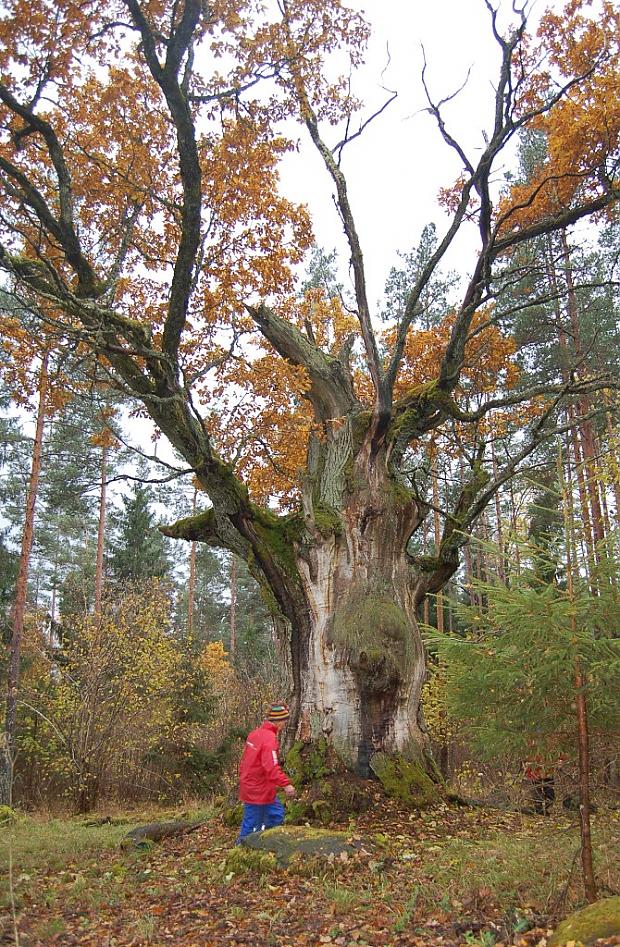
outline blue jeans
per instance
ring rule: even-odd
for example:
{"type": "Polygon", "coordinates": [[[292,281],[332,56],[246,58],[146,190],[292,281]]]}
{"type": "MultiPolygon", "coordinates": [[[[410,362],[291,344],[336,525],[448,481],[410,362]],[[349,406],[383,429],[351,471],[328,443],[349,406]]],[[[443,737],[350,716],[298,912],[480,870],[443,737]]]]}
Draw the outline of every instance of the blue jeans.
{"type": "Polygon", "coordinates": [[[281,801],[276,798],[273,803],[263,804],[258,804],[244,803],[244,809],[242,822],[237,842],[238,843],[245,837],[254,832],[281,825],[284,821],[285,807],[281,801]]]}

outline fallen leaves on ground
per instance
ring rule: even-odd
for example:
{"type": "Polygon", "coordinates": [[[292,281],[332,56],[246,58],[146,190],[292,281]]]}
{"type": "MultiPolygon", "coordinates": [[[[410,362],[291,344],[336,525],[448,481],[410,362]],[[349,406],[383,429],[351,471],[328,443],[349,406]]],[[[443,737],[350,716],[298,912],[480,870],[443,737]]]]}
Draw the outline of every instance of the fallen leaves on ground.
{"type": "MultiPolygon", "coordinates": [[[[498,862],[498,884],[501,888],[503,851],[493,849],[494,838],[519,837],[525,847],[543,831],[550,831],[551,822],[515,813],[441,805],[424,812],[407,813],[388,801],[377,800],[377,806],[345,828],[365,841],[359,852],[345,860],[298,865],[289,870],[231,872],[226,864],[236,831],[225,827],[217,819],[188,836],[168,840],[143,852],[110,851],[72,861],[61,870],[41,870],[15,879],[19,947],[138,947],[142,945],[171,945],[175,947],[213,947],[240,945],[260,947],[318,947],[323,944],[382,947],[466,947],[470,945],[545,947],[550,918],[518,891],[510,895],[489,883],[467,886],[467,862],[451,864],[450,853],[462,842],[473,866],[478,857],[498,862]],[[450,870],[459,883],[449,885],[450,870]]],[[[15,944],[14,919],[9,910],[0,929],[0,944],[15,944]]],[[[560,818],[552,827],[557,832],[575,832],[575,821],[560,818]]],[[[558,895],[565,898],[571,879],[568,864],[558,895]]],[[[598,945],[620,944],[620,938],[609,938],[598,945]]]]}

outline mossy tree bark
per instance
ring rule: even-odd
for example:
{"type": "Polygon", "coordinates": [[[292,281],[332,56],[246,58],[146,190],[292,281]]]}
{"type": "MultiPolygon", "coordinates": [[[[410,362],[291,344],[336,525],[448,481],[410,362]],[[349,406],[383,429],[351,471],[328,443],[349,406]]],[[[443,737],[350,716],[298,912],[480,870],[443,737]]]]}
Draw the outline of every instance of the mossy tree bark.
{"type": "MultiPolygon", "coordinates": [[[[305,665],[301,674],[300,712],[297,736],[307,740],[324,735],[334,743],[340,757],[361,775],[368,775],[371,757],[379,750],[417,756],[426,745],[426,736],[418,715],[421,688],[425,677],[424,651],[417,626],[416,611],[424,583],[406,551],[409,538],[422,520],[419,504],[390,475],[383,448],[373,457],[368,443],[350,460],[330,506],[326,503],[325,490],[338,482],[333,470],[323,464],[321,480],[306,495],[305,517],[312,540],[299,549],[298,568],[310,616],[308,645],[302,653],[305,665]]],[[[350,440],[346,427],[338,438],[350,440]]]]}

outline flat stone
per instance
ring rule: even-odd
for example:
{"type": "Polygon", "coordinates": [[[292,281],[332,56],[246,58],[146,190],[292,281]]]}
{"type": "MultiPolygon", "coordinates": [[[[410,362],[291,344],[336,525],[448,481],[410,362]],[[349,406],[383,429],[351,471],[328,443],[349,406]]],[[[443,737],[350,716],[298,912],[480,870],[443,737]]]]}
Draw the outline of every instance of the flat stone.
{"type": "Polygon", "coordinates": [[[548,947],[562,947],[570,942],[587,947],[592,944],[599,938],[613,937],[620,934],[620,896],[615,896],[602,899],[572,914],[559,925],[548,942],[548,947]]]}
{"type": "Polygon", "coordinates": [[[284,826],[253,833],[245,837],[241,844],[251,849],[273,853],[280,865],[286,866],[296,854],[324,857],[339,856],[343,853],[352,854],[361,847],[361,842],[352,838],[348,833],[303,826],[284,826]]]}

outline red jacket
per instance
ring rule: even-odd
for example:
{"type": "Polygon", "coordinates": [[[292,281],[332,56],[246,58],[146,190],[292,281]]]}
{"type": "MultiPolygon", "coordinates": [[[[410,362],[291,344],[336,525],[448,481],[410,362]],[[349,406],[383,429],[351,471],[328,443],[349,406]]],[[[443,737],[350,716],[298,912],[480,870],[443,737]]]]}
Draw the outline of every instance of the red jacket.
{"type": "Polygon", "coordinates": [[[240,764],[240,778],[239,797],[244,803],[261,804],[269,804],[275,800],[277,788],[287,786],[291,782],[280,766],[278,759],[279,748],[277,734],[277,727],[269,721],[264,721],[262,725],[250,733],[246,741],[240,764]]]}

